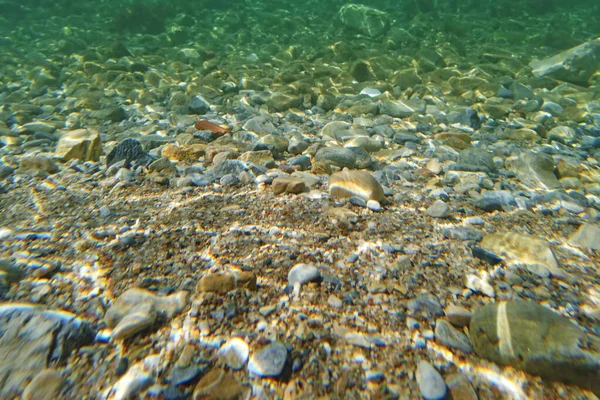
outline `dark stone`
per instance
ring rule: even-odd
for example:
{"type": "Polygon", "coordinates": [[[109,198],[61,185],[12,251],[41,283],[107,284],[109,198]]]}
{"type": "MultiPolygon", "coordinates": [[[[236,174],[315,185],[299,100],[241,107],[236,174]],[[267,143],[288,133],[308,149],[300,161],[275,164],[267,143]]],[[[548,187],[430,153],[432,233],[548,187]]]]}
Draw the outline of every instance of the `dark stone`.
{"type": "Polygon", "coordinates": [[[171,383],[176,386],[183,384],[186,384],[194,380],[198,377],[201,372],[201,370],[198,366],[194,365],[190,365],[186,367],[181,367],[176,365],[172,370],[170,376],[171,383]]]}
{"type": "Polygon", "coordinates": [[[459,123],[463,125],[469,126],[475,130],[479,129],[481,126],[481,120],[475,110],[470,108],[467,108],[458,114],[453,116],[455,118],[449,118],[451,123],[459,123]]]}
{"type": "Polygon", "coordinates": [[[420,138],[415,135],[415,134],[407,132],[398,132],[394,135],[393,139],[394,143],[400,144],[404,144],[408,142],[420,143],[420,138]]]}
{"type": "Polygon", "coordinates": [[[193,137],[201,140],[208,143],[213,141],[218,137],[214,132],[210,131],[197,131],[193,133],[193,137]]]}
{"type": "Polygon", "coordinates": [[[490,264],[491,265],[495,265],[500,263],[503,259],[497,255],[489,251],[477,246],[473,246],[475,247],[472,247],[472,254],[473,256],[482,260],[490,264]]]}
{"type": "Polygon", "coordinates": [[[156,159],[145,152],[141,144],[138,140],[131,138],[127,138],[113,148],[106,158],[107,168],[116,163],[124,160],[126,164],[131,164],[139,166],[141,165],[146,166],[156,159]]]}
{"type": "MultiPolygon", "coordinates": [[[[458,164],[470,167],[469,171],[474,171],[495,172],[496,168],[493,159],[492,154],[483,149],[477,148],[467,148],[469,149],[462,150],[459,154],[458,164]]],[[[457,170],[457,169],[454,165],[452,169],[457,170]]]]}
{"type": "Polygon", "coordinates": [[[192,98],[188,104],[188,110],[190,114],[204,114],[210,111],[210,103],[200,95],[197,95],[192,98]]]}
{"type": "Polygon", "coordinates": [[[118,106],[113,106],[115,107],[110,107],[96,111],[90,112],[90,117],[96,119],[103,121],[120,122],[129,118],[126,110],[122,107],[118,106]]]}
{"type": "Polygon", "coordinates": [[[444,313],[441,305],[438,298],[433,295],[424,295],[412,300],[408,303],[408,310],[415,312],[420,312],[430,314],[436,316],[442,316],[444,313]]]}

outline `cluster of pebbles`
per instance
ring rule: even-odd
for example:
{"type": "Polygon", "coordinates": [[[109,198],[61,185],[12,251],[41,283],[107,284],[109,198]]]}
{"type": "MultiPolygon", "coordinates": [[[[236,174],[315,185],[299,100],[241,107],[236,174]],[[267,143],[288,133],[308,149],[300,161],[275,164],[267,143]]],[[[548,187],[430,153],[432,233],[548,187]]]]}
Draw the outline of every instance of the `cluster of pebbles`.
{"type": "MultiPolygon", "coordinates": [[[[343,43],[332,44],[323,58],[309,61],[291,47],[261,65],[258,58],[222,58],[187,47],[178,49],[173,60],[143,51],[137,58],[121,42],[108,58],[100,52],[53,59],[2,54],[0,104],[0,398],[199,399],[300,399],[329,398],[522,399],[595,398],[600,395],[600,111],[599,41],[595,39],[547,59],[531,60],[486,48],[484,61],[472,65],[448,46],[397,59],[377,55],[354,61],[343,43]]],[[[389,34],[391,19],[382,11],[348,4],[338,11],[342,24],[368,38],[389,34]]]]}

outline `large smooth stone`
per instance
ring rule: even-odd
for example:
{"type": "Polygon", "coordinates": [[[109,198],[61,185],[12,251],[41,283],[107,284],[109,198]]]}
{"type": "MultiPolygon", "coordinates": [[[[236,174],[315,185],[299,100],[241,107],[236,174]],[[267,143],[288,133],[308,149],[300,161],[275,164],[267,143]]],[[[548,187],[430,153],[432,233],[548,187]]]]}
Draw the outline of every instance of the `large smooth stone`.
{"type": "Polygon", "coordinates": [[[253,375],[261,377],[274,377],[279,376],[282,372],[286,363],[287,357],[287,349],[281,342],[273,342],[254,354],[252,356],[248,364],[248,371],[253,375]]]}
{"type": "Polygon", "coordinates": [[[519,300],[485,305],[475,311],[470,324],[470,334],[473,347],[477,355],[502,365],[509,365],[545,379],[574,384],[600,395],[600,338],[588,334],[564,317],[544,307],[532,302],[519,300]]]}
{"type": "Polygon", "coordinates": [[[419,362],[415,375],[421,394],[425,400],[441,400],[446,397],[447,389],[446,385],[442,377],[439,373],[429,362],[423,360],[419,362]]]}
{"type": "Polygon", "coordinates": [[[351,149],[340,147],[326,147],[319,150],[316,155],[315,158],[316,161],[321,161],[330,162],[342,168],[347,168],[352,169],[357,168],[358,162],[358,157],[351,149]]]}
{"type": "Polygon", "coordinates": [[[332,197],[339,198],[347,198],[355,196],[362,198],[366,201],[373,200],[380,202],[384,200],[385,195],[381,185],[369,172],[363,171],[345,169],[333,174],[329,178],[329,192],[332,197]]]}
{"type": "Polygon", "coordinates": [[[596,224],[584,223],[586,224],[581,225],[580,228],[569,237],[569,244],[581,248],[589,250],[600,250],[600,226],[596,224]]]}
{"type": "Polygon", "coordinates": [[[95,131],[87,129],[79,129],[65,133],[59,140],[55,153],[56,156],[64,161],[74,159],[78,159],[84,161],[98,161],[102,153],[102,144],[99,133],[95,131]]]}

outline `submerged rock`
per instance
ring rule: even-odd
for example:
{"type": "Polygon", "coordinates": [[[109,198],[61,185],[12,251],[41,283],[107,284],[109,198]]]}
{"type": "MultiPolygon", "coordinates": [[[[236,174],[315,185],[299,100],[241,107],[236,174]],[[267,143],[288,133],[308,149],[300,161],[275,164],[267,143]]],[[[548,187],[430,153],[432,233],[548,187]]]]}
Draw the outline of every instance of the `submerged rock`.
{"type": "Polygon", "coordinates": [[[329,179],[329,192],[332,197],[343,198],[347,198],[355,196],[364,199],[365,201],[374,200],[380,202],[384,200],[385,195],[381,185],[369,172],[363,171],[345,169],[331,175],[329,179]]]}
{"type": "Polygon", "coordinates": [[[475,311],[470,324],[470,333],[472,344],[477,355],[502,365],[509,365],[546,379],[574,384],[600,395],[600,338],[588,334],[564,317],[551,311],[544,307],[532,302],[518,300],[483,306],[475,311]]]}
{"type": "Polygon", "coordinates": [[[55,153],[57,157],[65,161],[67,160],[76,159],[84,161],[98,161],[102,153],[102,143],[98,132],[87,129],[78,129],[66,133],[59,139],[55,153]]]}
{"type": "Polygon", "coordinates": [[[339,17],[343,24],[350,28],[370,37],[376,37],[381,35],[386,32],[389,26],[389,18],[387,13],[363,5],[355,4],[346,4],[339,11],[339,17]]]}
{"type": "Polygon", "coordinates": [[[559,53],[553,56],[540,60],[534,60],[528,64],[532,69],[534,76],[539,77],[547,76],[572,83],[586,85],[590,77],[599,69],[600,63],[600,38],[593,40],[559,53]]]}

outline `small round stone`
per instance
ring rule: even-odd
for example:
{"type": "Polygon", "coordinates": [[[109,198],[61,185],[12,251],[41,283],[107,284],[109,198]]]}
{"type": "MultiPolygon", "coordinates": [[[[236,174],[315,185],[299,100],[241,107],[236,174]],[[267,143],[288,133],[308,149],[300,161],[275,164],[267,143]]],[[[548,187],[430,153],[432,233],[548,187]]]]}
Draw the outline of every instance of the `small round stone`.
{"type": "Polygon", "coordinates": [[[285,365],[287,358],[287,349],[281,342],[273,342],[254,354],[250,359],[248,366],[248,371],[253,375],[261,377],[275,377],[280,375],[285,365]]]}
{"type": "Polygon", "coordinates": [[[315,266],[301,263],[296,265],[289,271],[288,276],[288,283],[293,286],[297,283],[301,285],[311,282],[316,282],[321,280],[321,275],[319,271],[315,266]]]}

